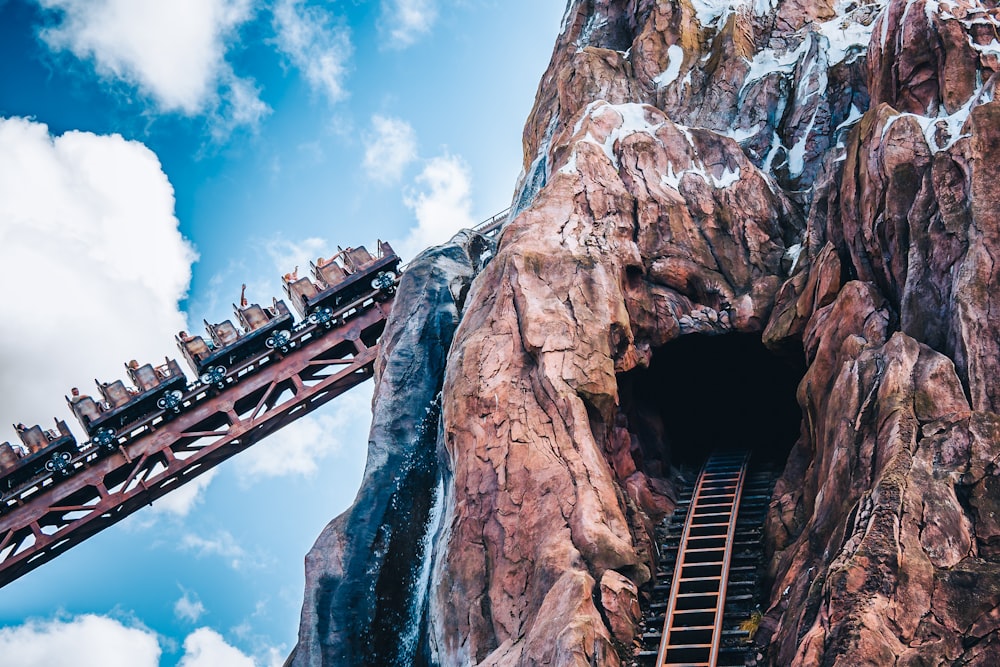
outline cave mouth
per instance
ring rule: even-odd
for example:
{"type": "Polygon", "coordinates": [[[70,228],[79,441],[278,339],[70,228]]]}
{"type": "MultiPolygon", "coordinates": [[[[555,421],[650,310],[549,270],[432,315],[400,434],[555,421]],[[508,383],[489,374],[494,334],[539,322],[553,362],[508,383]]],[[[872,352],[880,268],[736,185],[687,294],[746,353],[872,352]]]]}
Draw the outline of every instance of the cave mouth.
{"type": "Polygon", "coordinates": [[[695,334],[682,336],[653,351],[650,367],[637,369],[621,375],[622,405],[640,448],[641,467],[651,476],[668,478],[671,468],[699,468],[711,452],[721,450],[751,450],[755,463],[783,466],[800,432],[801,412],[796,399],[796,390],[805,370],[802,361],[775,355],[762,344],[760,334],[736,333],[712,336],[695,334]]]}

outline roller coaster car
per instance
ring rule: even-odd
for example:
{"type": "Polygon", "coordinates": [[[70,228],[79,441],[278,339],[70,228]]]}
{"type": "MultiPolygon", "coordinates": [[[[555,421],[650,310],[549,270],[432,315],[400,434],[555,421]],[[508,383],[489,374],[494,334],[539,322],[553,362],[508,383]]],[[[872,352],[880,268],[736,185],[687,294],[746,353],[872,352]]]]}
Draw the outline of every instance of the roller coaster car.
{"type": "Polygon", "coordinates": [[[134,362],[125,366],[133,387],[126,386],[122,380],[102,383],[95,380],[101,395],[100,402],[86,395],[76,394],[66,399],[72,411],[96,445],[110,449],[115,448],[115,436],[148,415],[158,410],[178,410],[188,381],[175,360],[165,358],[165,363],[157,367],[147,364],[140,366],[134,362]]]}
{"type": "Polygon", "coordinates": [[[178,345],[188,363],[205,384],[221,384],[230,368],[267,349],[286,349],[291,337],[292,317],[285,302],[275,299],[272,307],[263,308],[257,303],[242,308],[234,306],[234,311],[243,331],[239,331],[229,320],[216,324],[204,323],[212,341],[207,342],[200,336],[176,337],[178,345]]]}
{"type": "Polygon", "coordinates": [[[330,259],[311,264],[314,281],[308,277],[285,282],[284,288],[293,305],[303,318],[327,308],[334,311],[374,291],[378,294],[390,295],[395,286],[400,259],[387,242],[378,241],[378,256],[373,256],[363,247],[342,249],[330,259]]]}
{"type": "Polygon", "coordinates": [[[0,499],[11,491],[38,475],[48,472],[66,476],[72,472],[71,460],[79,451],[76,440],[63,420],[55,420],[56,429],[44,430],[38,425],[28,428],[15,427],[26,451],[15,448],[8,442],[0,443],[0,499]]]}

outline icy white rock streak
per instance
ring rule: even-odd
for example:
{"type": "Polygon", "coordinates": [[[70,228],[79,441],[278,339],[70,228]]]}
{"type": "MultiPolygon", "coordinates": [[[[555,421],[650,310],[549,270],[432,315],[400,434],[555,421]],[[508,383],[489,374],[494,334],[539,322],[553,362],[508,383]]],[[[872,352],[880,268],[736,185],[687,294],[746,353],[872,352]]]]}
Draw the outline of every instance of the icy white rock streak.
{"type": "Polygon", "coordinates": [[[814,110],[807,127],[801,134],[794,144],[788,151],[788,167],[789,173],[792,177],[796,177],[800,175],[804,168],[805,151],[808,142],[811,137],[818,110],[814,110]]]}
{"type": "Polygon", "coordinates": [[[669,46],[667,52],[668,60],[667,69],[655,78],[654,81],[658,87],[666,87],[675,81],[679,75],[681,66],[683,62],[684,52],[683,48],[676,44],[669,46]]]}
{"type": "Polygon", "coordinates": [[[679,190],[679,186],[681,178],[686,172],[682,170],[679,174],[674,172],[672,163],[668,163],[667,167],[667,171],[661,178],[661,184],[674,190],[679,190]]]}
{"type": "Polygon", "coordinates": [[[569,20],[577,4],[578,0],[568,0],[560,26],[559,34],[560,36],[564,34],[568,26],[569,20]]]}
{"type": "Polygon", "coordinates": [[[738,166],[735,170],[725,169],[719,178],[712,177],[712,184],[717,188],[722,189],[726,188],[739,181],[741,176],[741,170],[738,166]]]}
{"type": "MultiPolygon", "coordinates": [[[[875,24],[876,14],[871,11],[871,5],[876,6],[880,12],[888,4],[885,0],[879,2],[869,3],[848,11],[842,5],[846,3],[838,2],[835,8],[838,15],[834,18],[818,25],[819,31],[829,40],[828,57],[830,66],[843,62],[851,51],[855,54],[850,62],[866,52],[875,24]]],[[[883,21],[883,30],[887,29],[887,22],[883,21]]]]}
{"type": "MultiPolygon", "coordinates": [[[[651,123],[646,119],[646,105],[631,103],[610,105],[603,101],[590,103],[573,130],[575,135],[582,131],[583,122],[588,118],[595,119],[609,109],[615,111],[621,118],[621,124],[610,132],[603,141],[598,140],[589,130],[579,143],[589,143],[599,146],[616,169],[620,166],[614,151],[616,142],[632,134],[643,132],[657,139],[656,132],[662,127],[662,123],[651,123]]],[[[673,164],[668,164],[667,173],[662,176],[661,183],[677,190],[681,179],[686,174],[691,173],[699,176],[707,183],[718,189],[727,188],[741,179],[741,168],[733,169],[726,167],[718,177],[702,163],[693,159],[689,167],[675,173],[673,164]]],[[[577,155],[575,147],[565,165],[559,169],[559,173],[568,174],[577,172],[577,155]]],[[[695,147],[694,139],[688,127],[676,124],[673,126],[684,135],[690,146],[695,147]]]]}
{"type": "Polygon", "coordinates": [[[855,105],[853,103],[848,118],[835,128],[835,132],[849,127],[858,121],[863,115],[862,111],[855,105]]]}
{"type": "Polygon", "coordinates": [[[422,543],[423,557],[415,588],[408,625],[400,637],[401,643],[399,655],[400,665],[413,659],[422,631],[422,621],[424,606],[430,586],[433,558],[433,541],[440,528],[445,502],[445,492],[443,480],[439,480],[435,494],[435,499],[428,518],[422,543]]]}
{"type": "Polygon", "coordinates": [[[594,32],[606,26],[608,21],[607,17],[595,11],[589,18],[576,42],[579,51],[589,45],[594,32]]]}
{"type": "Polygon", "coordinates": [[[711,27],[716,25],[722,17],[732,11],[734,2],[731,0],[691,0],[692,7],[694,8],[699,23],[704,27],[711,27]]]}
{"type": "Polygon", "coordinates": [[[980,44],[975,42],[973,37],[975,25],[985,25],[991,27],[995,30],[1000,30],[1000,22],[992,15],[988,13],[984,8],[980,8],[980,10],[974,13],[970,12],[968,16],[960,21],[969,31],[967,37],[970,47],[982,55],[988,57],[1000,58],[1000,42],[995,37],[989,44],[980,44]]]}
{"type": "MultiPolygon", "coordinates": [[[[798,78],[795,95],[798,108],[807,108],[807,103],[816,96],[824,96],[827,92],[829,67],[828,52],[829,42],[826,37],[816,33],[810,33],[805,41],[807,54],[813,53],[812,44],[816,43],[815,55],[805,63],[804,70],[798,78]]],[[[788,153],[788,162],[789,174],[794,177],[801,175],[805,166],[805,151],[809,140],[813,137],[820,106],[816,105],[804,130],[800,127],[796,128],[795,141],[788,153]]]]}
{"type": "Polygon", "coordinates": [[[994,94],[990,91],[977,90],[962,107],[951,114],[942,113],[936,116],[929,116],[910,113],[899,114],[888,121],[882,129],[881,138],[883,138],[891,126],[899,119],[905,117],[911,117],[919,124],[924,134],[928,147],[935,153],[950,149],[959,139],[969,136],[960,132],[973,108],[982,104],[991,102],[994,94]],[[939,143],[937,136],[943,124],[948,139],[939,143]]]}
{"type": "MultiPolygon", "coordinates": [[[[977,72],[978,87],[962,107],[949,115],[944,109],[938,109],[937,115],[930,115],[934,112],[930,108],[925,115],[910,113],[899,114],[888,120],[882,129],[880,138],[884,139],[887,132],[896,121],[905,117],[913,118],[921,128],[928,147],[935,153],[950,149],[958,140],[969,135],[962,134],[961,130],[973,108],[981,104],[991,102],[993,98],[993,91],[985,89],[977,72]],[[939,136],[942,132],[946,136],[939,142],[939,136]]],[[[903,17],[917,1],[923,1],[927,20],[932,23],[938,18],[954,18],[949,12],[959,6],[952,0],[909,0],[903,17]]],[[[992,45],[975,45],[969,38],[971,46],[985,54],[990,54],[992,45]]],[[[982,14],[983,18],[989,16],[983,7],[982,14]]],[[[990,16],[987,20],[997,25],[990,16]]],[[[883,45],[886,38],[883,34],[883,45]]]]}
{"type": "Polygon", "coordinates": [[[559,121],[559,113],[554,113],[551,119],[535,158],[530,165],[527,172],[523,172],[519,180],[510,219],[512,219],[529,206],[540,189],[545,186],[550,176],[550,168],[551,158],[549,154],[553,137],[559,121]]]}
{"type": "MultiPolygon", "coordinates": [[[[583,124],[587,119],[592,118],[594,111],[599,107],[607,106],[607,103],[602,100],[598,100],[589,103],[575,124],[573,129],[572,136],[578,135],[582,129],[583,124]]],[[[571,154],[565,165],[558,169],[558,173],[567,174],[572,174],[577,172],[577,151],[575,143],[571,154]]],[[[582,141],[599,145],[604,149],[604,145],[596,140],[589,131],[582,141]]],[[[612,155],[608,155],[610,159],[617,164],[612,155]]]]}
{"type": "MultiPolygon", "coordinates": [[[[624,137],[637,132],[644,132],[656,138],[656,131],[662,124],[650,124],[646,119],[646,113],[644,105],[636,103],[628,103],[612,105],[602,100],[589,103],[574,127],[573,133],[574,137],[581,132],[584,122],[588,119],[595,119],[607,109],[611,109],[618,113],[622,120],[621,124],[610,132],[604,141],[600,141],[588,130],[587,134],[579,141],[599,146],[616,169],[620,166],[614,152],[615,142],[624,137]]],[[[570,157],[565,164],[557,172],[567,174],[576,172],[577,153],[575,146],[570,157]]]]}
{"type": "Polygon", "coordinates": [[[565,174],[572,174],[577,172],[577,156],[576,149],[574,148],[569,159],[567,161],[562,167],[558,169],[558,173],[565,174]]]}
{"type": "Polygon", "coordinates": [[[602,103],[588,107],[588,113],[592,115],[597,112],[602,112],[606,108],[612,109],[622,117],[622,124],[610,132],[603,143],[598,141],[588,132],[584,140],[600,145],[608,158],[617,169],[619,165],[617,158],[614,153],[614,143],[620,139],[637,132],[644,132],[654,137],[657,129],[662,125],[649,123],[646,119],[646,113],[644,105],[635,103],[629,103],[614,105],[602,103]]]}
{"type": "MultiPolygon", "coordinates": [[[[776,132],[772,133],[772,139],[768,153],[761,168],[762,171],[767,174],[772,174],[773,164],[775,158],[782,147],[782,144],[776,132]]],[[[770,187],[770,179],[768,179],[769,186],[774,193],[774,187],[770,187]]]]}
{"type": "MultiPolygon", "coordinates": [[[[929,148],[935,153],[950,149],[958,140],[969,135],[962,134],[962,130],[972,110],[977,106],[994,101],[994,91],[983,84],[981,69],[977,69],[977,88],[967,101],[957,110],[949,114],[942,108],[936,110],[930,109],[923,115],[909,113],[899,114],[888,121],[882,129],[882,139],[896,120],[907,116],[912,118],[918,123],[922,130],[929,148]]],[[[923,0],[927,19],[933,23],[937,18],[955,18],[950,12],[960,6],[953,0],[923,0]]],[[[966,18],[960,20],[969,29],[975,24],[988,24],[1000,29],[1000,23],[981,3],[976,10],[967,12],[966,18]]],[[[989,44],[977,44],[970,34],[968,40],[971,47],[984,56],[1000,57],[1000,43],[994,38],[989,44]]],[[[911,0],[905,11],[910,10],[910,5],[921,0],[911,0]]]]}
{"type": "Polygon", "coordinates": [[[825,95],[828,83],[828,73],[830,65],[828,54],[829,41],[824,37],[811,33],[806,41],[808,52],[811,47],[812,41],[818,39],[819,41],[815,57],[809,60],[803,73],[799,78],[796,94],[796,101],[801,105],[816,95],[825,95]]]}
{"type": "Polygon", "coordinates": [[[799,261],[801,253],[803,248],[801,243],[797,243],[786,249],[785,257],[793,261],[789,270],[789,274],[793,274],[799,261]]]}
{"type": "Polygon", "coordinates": [[[968,40],[972,48],[982,54],[985,55],[1000,57],[1000,42],[996,39],[992,40],[989,44],[984,45],[976,44],[970,36],[968,40]]]}
{"type": "Polygon", "coordinates": [[[660,184],[679,191],[680,181],[684,175],[689,174],[697,175],[708,184],[717,189],[724,189],[739,181],[741,177],[741,170],[738,166],[735,170],[726,168],[718,178],[704,168],[700,163],[693,162],[691,167],[674,172],[674,165],[669,162],[667,172],[661,178],[660,184]]]}
{"type": "Polygon", "coordinates": [[[779,54],[774,49],[766,48],[756,53],[752,59],[748,61],[749,68],[739,95],[741,99],[744,92],[749,85],[768,76],[772,73],[778,73],[783,75],[790,76],[794,70],[796,64],[808,45],[808,40],[804,39],[796,49],[779,54]]]}
{"type": "Polygon", "coordinates": [[[777,4],[779,0],[690,0],[697,18],[702,27],[716,27],[724,25],[730,14],[743,9],[751,12],[757,16],[762,16],[771,12],[777,4]]]}
{"type": "Polygon", "coordinates": [[[837,143],[834,148],[841,153],[833,162],[841,162],[846,160],[846,145],[844,141],[844,136],[847,132],[840,132],[850,128],[862,118],[863,113],[856,105],[852,105],[848,118],[835,128],[834,135],[837,139],[837,143]]]}
{"type": "MultiPolygon", "coordinates": [[[[953,0],[924,0],[924,7],[926,15],[929,21],[933,22],[936,15],[946,13],[942,11],[942,8],[948,12],[958,7],[958,3],[953,0]]],[[[949,13],[946,18],[954,18],[949,13]]],[[[910,0],[910,5],[917,0],[910,0]]]]}
{"type": "MultiPolygon", "coordinates": [[[[686,174],[694,174],[700,177],[707,183],[715,188],[720,189],[727,188],[741,179],[741,167],[731,169],[727,166],[718,177],[714,176],[711,169],[707,168],[705,164],[696,159],[692,159],[688,167],[675,172],[673,163],[668,163],[666,172],[661,178],[662,185],[678,190],[681,179],[686,174]]],[[[681,132],[697,157],[697,147],[689,128],[675,123],[674,127],[681,132]]]]}
{"type": "Polygon", "coordinates": [[[765,124],[764,122],[760,122],[749,128],[739,129],[741,128],[731,128],[720,133],[732,139],[738,143],[741,143],[755,136],[764,128],[765,124]]]}
{"type": "MultiPolygon", "coordinates": [[[[834,4],[835,17],[825,22],[808,24],[798,32],[792,47],[784,50],[769,48],[760,50],[747,60],[748,68],[739,95],[739,104],[754,104],[746,96],[754,94],[752,88],[755,83],[774,76],[780,77],[795,90],[789,100],[782,95],[774,117],[784,117],[784,106],[791,105],[800,108],[813,105],[812,98],[826,95],[830,68],[842,63],[849,62],[865,55],[878,19],[889,0],[870,0],[864,3],[853,0],[837,0],[834,4]]],[[[775,158],[784,150],[790,175],[794,177],[802,174],[805,168],[806,147],[816,131],[827,131],[826,127],[817,125],[818,115],[815,110],[798,127],[786,128],[773,135],[768,152],[761,166],[763,172],[771,174],[775,158]],[[795,133],[790,136],[786,133],[790,130],[795,133]]],[[[733,128],[723,133],[741,143],[755,136],[765,128],[759,123],[754,128],[733,128]]],[[[852,108],[848,125],[856,121],[856,109],[852,108]]]]}

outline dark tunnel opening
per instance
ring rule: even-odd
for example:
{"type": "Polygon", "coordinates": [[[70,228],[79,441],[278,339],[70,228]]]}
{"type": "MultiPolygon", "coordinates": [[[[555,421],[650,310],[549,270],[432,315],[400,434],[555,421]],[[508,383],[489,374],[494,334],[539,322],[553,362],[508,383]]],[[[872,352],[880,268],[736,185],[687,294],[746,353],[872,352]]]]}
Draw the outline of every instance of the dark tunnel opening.
{"type": "Polygon", "coordinates": [[[651,476],[665,478],[670,476],[670,467],[698,469],[713,450],[744,449],[752,451],[755,463],[773,465],[780,470],[799,435],[801,414],[796,398],[796,388],[805,371],[802,362],[774,355],[762,344],[760,334],[685,335],[654,351],[649,368],[632,370],[621,377],[622,402],[632,431],[638,438],[642,462],[636,461],[651,476]]]}

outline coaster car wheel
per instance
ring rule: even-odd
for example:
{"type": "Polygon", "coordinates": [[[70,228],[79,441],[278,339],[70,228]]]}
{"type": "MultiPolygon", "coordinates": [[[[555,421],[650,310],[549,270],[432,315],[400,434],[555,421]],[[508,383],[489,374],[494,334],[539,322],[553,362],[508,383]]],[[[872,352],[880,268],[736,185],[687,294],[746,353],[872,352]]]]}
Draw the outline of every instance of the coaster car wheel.
{"type": "Polygon", "coordinates": [[[160,409],[167,410],[172,410],[175,412],[179,412],[182,397],[182,393],[178,390],[169,390],[162,395],[157,401],[157,405],[160,409]]]}
{"type": "Polygon", "coordinates": [[[328,307],[323,307],[311,313],[307,319],[311,323],[316,325],[320,324],[329,329],[333,323],[333,310],[328,307]]]}
{"type": "Polygon", "coordinates": [[[72,470],[70,465],[71,457],[68,452],[55,452],[45,464],[45,468],[50,472],[59,474],[63,476],[68,476],[72,470]]]}
{"type": "Polygon", "coordinates": [[[277,330],[269,336],[265,342],[266,346],[271,349],[279,349],[283,352],[287,352],[289,348],[289,343],[291,339],[291,333],[287,330],[277,330]]]}
{"type": "Polygon", "coordinates": [[[203,384],[207,385],[216,384],[221,390],[225,385],[226,369],[222,366],[214,366],[209,368],[198,377],[203,384]]]}
{"type": "Polygon", "coordinates": [[[396,274],[391,271],[385,271],[377,274],[375,278],[372,279],[371,284],[371,288],[381,291],[387,291],[393,288],[396,282],[396,274]]]}
{"type": "Polygon", "coordinates": [[[115,448],[115,432],[109,428],[100,428],[94,435],[92,439],[93,443],[99,447],[112,452],[115,448]]]}

